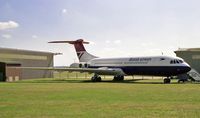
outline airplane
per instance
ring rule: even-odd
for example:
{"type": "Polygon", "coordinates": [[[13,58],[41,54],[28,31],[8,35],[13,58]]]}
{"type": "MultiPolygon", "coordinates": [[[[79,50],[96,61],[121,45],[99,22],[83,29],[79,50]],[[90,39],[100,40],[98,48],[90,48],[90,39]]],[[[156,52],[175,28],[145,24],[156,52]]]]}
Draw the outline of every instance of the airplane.
{"type": "Polygon", "coordinates": [[[137,75],[158,76],[165,76],[164,83],[170,83],[171,81],[170,77],[188,73],[191,69],[191,68],[183,59],[178,57],[164,56],[163,55],[159,56],[153,56],[131,57],[109,58],[101,58],[93,55],[87,52],[83,44],[89,44],[89,42],[87,42],[82,39],[77,39],[79,40],[71,41],[52,41],[47,43],[66,43],[74,45],[76,52],[78,58],[80,63],[74,63],[70,65],[70,68],[60,68],[55,69],[55,68],[52,70],[74,71],[85,72],[94,73],[94,76],[92,76],[91,81],[94,82],[100,82],[101,80],[101,76],[99,75],[112,75],[114,76],[113,81],[122,81],[124,80],[124,76],[131,75],[137,75]]]}

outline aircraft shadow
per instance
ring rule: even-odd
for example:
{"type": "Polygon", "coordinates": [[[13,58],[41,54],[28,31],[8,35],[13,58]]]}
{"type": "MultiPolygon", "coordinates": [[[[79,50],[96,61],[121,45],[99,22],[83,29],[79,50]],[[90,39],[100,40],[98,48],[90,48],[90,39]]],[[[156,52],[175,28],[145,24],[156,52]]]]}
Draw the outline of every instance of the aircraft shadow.
{"type": "MultiPolygon", "coordinates": [[[[159,81],[155,81],[151,80],[153,81],[149,80],[147,81],[144,79],[135,79],[120,81],[104,80],[103,80],[100,82],[93,82],[90,80],[73,80],[59,79],[45,80],[46,79],[40,80],[39,80],[35,79],[37,80],[27,81],[19,81],[15,83],[117,83],[132,84],[163,84],[163,82],[159,81]]],[[[181,83],[173,82],[170,84],[179,84],[181,83]]]]}
{"type": "MultiPolygon", "coordinates": [[[[159,82],[151,81],[153,82],[149,81],[145,81],[145,79],[134,79],[136,80],[131,80],[117,81],[108,80],[104,80],[100,82],[91,82],[90,80],[84,81],[81,82],[85,83],[118,83],[131,84],[163,84],[163,82],[159,82]]],[[[177,84],[175,83],[170,83],[173,84],[177,84]]]]}

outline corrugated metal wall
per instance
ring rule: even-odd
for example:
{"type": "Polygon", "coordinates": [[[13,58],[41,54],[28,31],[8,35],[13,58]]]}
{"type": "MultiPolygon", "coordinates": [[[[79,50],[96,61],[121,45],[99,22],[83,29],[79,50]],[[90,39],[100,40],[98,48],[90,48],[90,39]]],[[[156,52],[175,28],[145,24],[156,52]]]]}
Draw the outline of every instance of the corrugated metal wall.
{"type": "MultiPolygon", "coordinates": [[[[53,66],[53,53],[45,52],[32,51],[28,50],[10,49],[4,48],[0,48],[0,62],[4,62],[8,64],[10,66],[9,64],[19,64],[23,67],[48,67],[53,66]]],[[[16,79],[24,79],[41,78],[46,78],[53,77],[53,73],[50,71],[38,70],[34,70],[20,69],[22,70],[7,69],[6,71],[7,75],[10,75],[10,80],[12,75],[13,80],[16,79]]],[[[9,78],[8,76],[7,78],[9,78]]]]}
{"type": "Polygon", "coordinates": [[[175,51],[175,52],[177,56],[182,58],[193,68],[200,73],[200,51],[175,51]]]}

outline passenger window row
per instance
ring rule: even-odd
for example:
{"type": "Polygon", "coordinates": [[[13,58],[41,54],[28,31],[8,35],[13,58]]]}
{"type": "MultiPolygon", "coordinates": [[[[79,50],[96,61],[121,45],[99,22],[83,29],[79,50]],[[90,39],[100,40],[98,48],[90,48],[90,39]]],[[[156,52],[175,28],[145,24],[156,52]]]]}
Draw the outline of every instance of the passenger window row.
{"type": "Polygon", "coordinates": [[[180,60],[174,59],[176,60],[171,60],[170,63],[171,64],[184,63],[182,62],[184,61],[180,60]]]}

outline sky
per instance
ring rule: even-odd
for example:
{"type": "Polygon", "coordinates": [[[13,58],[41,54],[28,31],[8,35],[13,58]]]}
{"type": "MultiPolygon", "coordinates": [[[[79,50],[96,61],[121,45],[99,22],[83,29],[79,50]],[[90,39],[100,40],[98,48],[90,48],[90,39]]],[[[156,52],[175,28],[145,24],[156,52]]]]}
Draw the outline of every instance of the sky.
{"type": "Polygon", "coordinates": [[[174,51],[180,48],[196,48],[200,47],[200,1],[198,0],[0,0],[0,47],[8,48],[12,48],[51,52],[56,53],[62,53],[62,55],[55,56],[55,66],[65,66],[78,61],[74,47],[68,44],[49,44],[46,42],[57,40],[70,40],[83,39],[90,42],[90,44],[85,45],[87,51],[99,57],[118,57],[162,55],[175,56],[174,51]]]}

